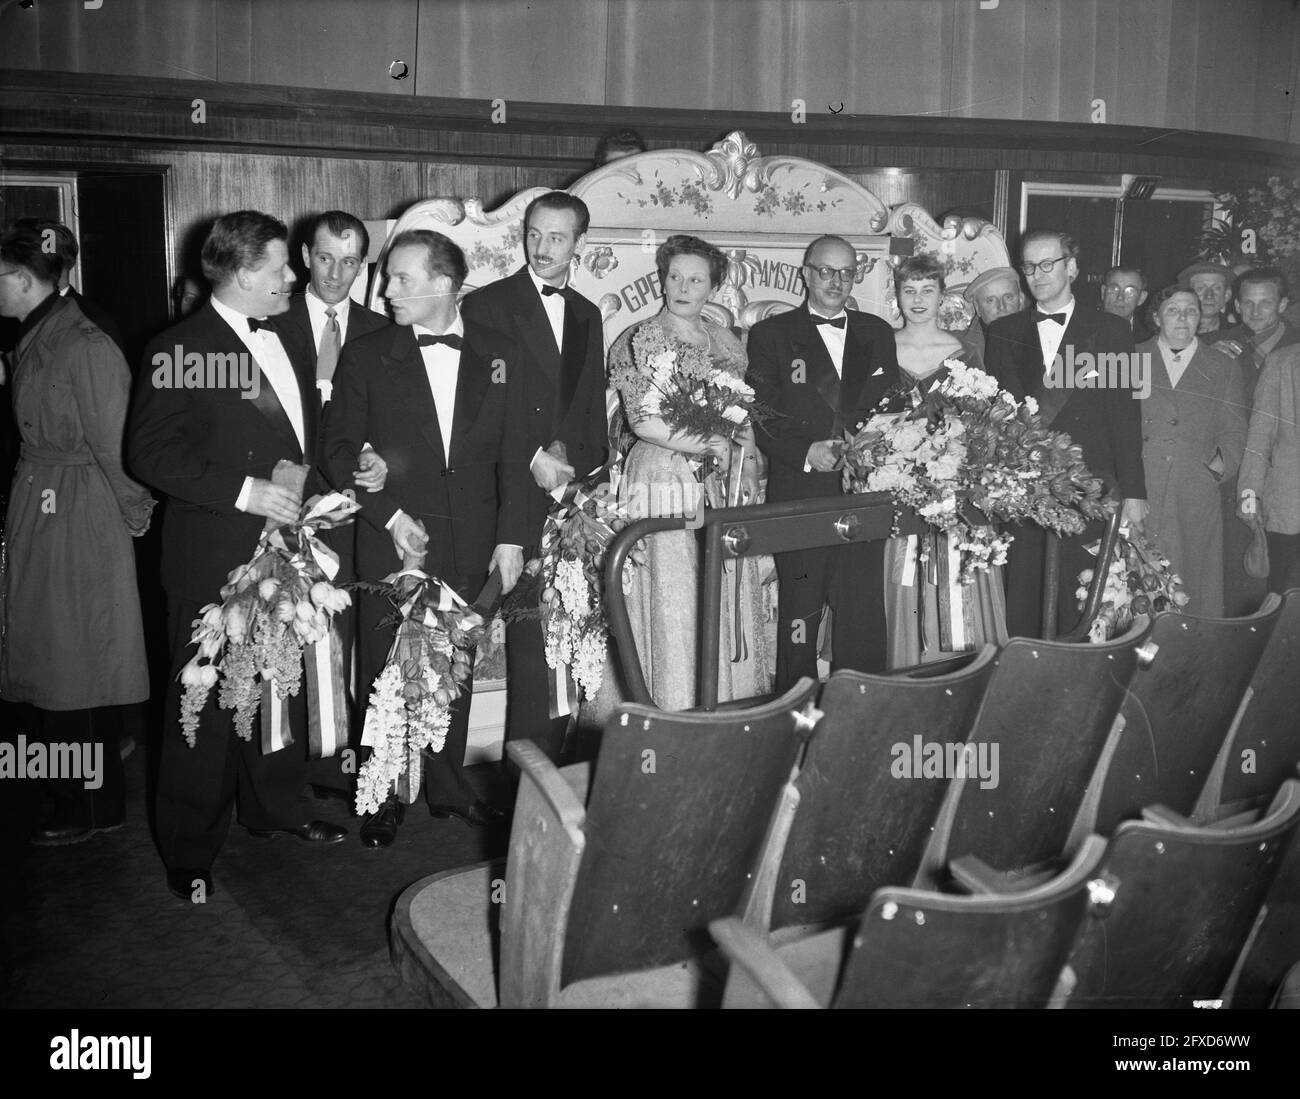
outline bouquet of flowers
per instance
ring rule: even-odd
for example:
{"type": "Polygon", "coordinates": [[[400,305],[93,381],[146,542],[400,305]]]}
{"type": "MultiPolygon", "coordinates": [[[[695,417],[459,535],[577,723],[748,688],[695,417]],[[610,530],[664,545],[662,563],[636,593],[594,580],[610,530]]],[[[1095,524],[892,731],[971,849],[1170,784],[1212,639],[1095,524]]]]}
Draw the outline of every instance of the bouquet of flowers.
{"type": "Polygon", "coordinates": [[[341,740],[339,724],[346,730],[341,647],[331,631],[332,616],[352,604],[350,595],[330,583],[338,570],[338,557],[314,536],[316,531],[347,523],[360,506],[343,494],[333,493],[304,504],[300,517],[291,527],[264,529],[252,559],[229,573],[228,583],[220,589],[221,602],[202,607],[191,640],[199,649],[179,674],[184,688],[181,706],[181,728],[191,748],[195,743],[200,713],[212,688],[220,682],[219,707],[234,710],[238,736],[250,741],[254,717],[261,707],[263,751],[274,751],[292,742],[284,712],[288,698],[300,692],[306,649],[313,754],[329,755],[341,740]]]}
{"type": "Polygon", "coordinates": [[[757,414],[760,420],[765,412],[756,402],[754,391],[743,379],[714,364],[706,349],[670,341],[658,324],[643,324],[634,331],[630,341],[631,361],[618,363],[611,372],[610,384],[622,390],[632,406],[640,409],[645,415],[661,417],[672,431],[706,438],[716,434],[732,439],[757,414]]]}
{"type": "MultiPolygon", "coordinates": [[[[572,712],[580,697],[593,698],[601,687],[608,643],[608,625],[605,610],[603,570],[607,545],[632,519],[627,503],[620,499],[621,465],[617,460],[582,479],[557,488],[551,494],[555,502],[547,516],[539,546],[539,555],[526,564],[524,579],[515,590],[505,612],[510,619],[536,615],[539,604],[548,666],[557,673],[551,682],[551,717],[572,712]]],[[[644,561],[644,549],[634,549],[628,561],[636,565],[644,561]]]]}
{"type": "Polygon", "coordinates": [[[362,766],[358,778],[356,809],[359,814],[375,812],[396,783],[408,803],[419,792],[422,750],[442,751],[450,721],[450,706],[471,677],[474,650],[485,634],[487,623],[447,585],[416,568],[406,568],[372,587],[388,595],[397,610],[398,625],[388,658],[371,691],[363,725],[362,745],[373,748],[370,757],[362,766]]]}
{"type": "Polygon", "coordinates": [[[1033,398],[1018,402],[985,372],[958,360],[948,359],[948,376],[911,411],[875,416],[856,433],[846,433],[843,452],[845,488],[853,492],[889,491],[899,505],[913,508],[920,517],[955,540],[961,552],[963,582],[970,582],[976,570],[1004,563],[1012,537],[995,531],[990,522],[1030,521],[1061,534],[1081,533],[1087,520],[1107,516],[1115,505],[1104,497],[1102,483],[1084,466],[1081,449],[1066,435],[1043,428],[1033,398]],[[972,517],[967,509],[977,509],[984,517],[972,517]]]}
{"type": "MultiPolygon", "coordinates": [[[[1122,528],[1105,577],[1102,603],[1089,629],[1089,641],[1100,643],[1124,633],[1130,628],[1136,616],[1147,616],[1167,610],[1180,613],[1190,600],[1178,575],[1173,572],[1168,558],[1150,547],[1143,535],[1122,528]]],[[[1079,573],[1076,595],[1080,609],[1084,608],[1095,573],[1091,568],[1079,573]]],[[[1099,552],[1101,543],[1097,542],[1086,547],[1095,557],[1099,552]]]]}

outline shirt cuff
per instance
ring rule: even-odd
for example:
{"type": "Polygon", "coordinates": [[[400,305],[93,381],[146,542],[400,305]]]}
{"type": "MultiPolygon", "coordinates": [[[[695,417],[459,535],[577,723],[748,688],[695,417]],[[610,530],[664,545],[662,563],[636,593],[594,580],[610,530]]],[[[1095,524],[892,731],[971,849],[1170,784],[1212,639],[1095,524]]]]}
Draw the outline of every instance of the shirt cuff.
{"type": "Polygon", "coordinates": [[[254,478],[248,475],[245,479],[235,503],[236,510],[247,511],[248,507],[249,498],[251,494],[254,478]]]}
{"type": "Polygon", "coordinates": [[[530,460],[529,469],[535,474],[533,467],[539,456],[543,454],[543,449],[539,446],[530,460]]]}
{"type": "Polygon", "coordinates": [[[385,525],[385,529],[391,532],[393,526],[399,518],[407,514],[402,509],[398,509],[385,525]]]}

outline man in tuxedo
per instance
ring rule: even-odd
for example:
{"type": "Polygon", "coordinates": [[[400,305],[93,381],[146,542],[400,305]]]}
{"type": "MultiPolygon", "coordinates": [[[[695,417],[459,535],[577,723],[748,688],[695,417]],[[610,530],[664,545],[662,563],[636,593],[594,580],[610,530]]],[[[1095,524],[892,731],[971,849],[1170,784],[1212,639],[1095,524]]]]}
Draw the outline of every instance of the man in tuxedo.
{"type": "MultiPolygon", "coordinates": [[[[322,412],[330,399],[334,374],[344,343],[389,325],[389,319],[351,300],[352,285],[364,269],[370,241],[364,224],[352,214],[335,210],[321,214],[310,223],[301,255],[310,277],[302,294],[294,294],[278,327],[282,338],[297,340],[315,366],[316,390],[322,412]]],[[[317,797],[348,797],[352,782],[340,769],[342,756],[338,754],[308,764],[312,788],[317,797]]],[[[354,580],[355,522],[321,533],[322,540],[339,555],[339,582],[354,580]]],[[[387,471],[381,457],[371,447],[364,447],[359,456],[359,471],[354,477],[354,486],[372,493],[381,488],[387,471]]],[[[356,606],[335,615],[344,652],[353,652],[356,606]]],[[[354,742],[360,719],[354,691],[349,690],[354,742]]],[[[368,694],[368,683],[359,693],[368,694]]]]}
{"type": "MultiPolygon", "coordinates": [[[[1078,363],[1081,355],[1121,355],[1128,369],[1109,372],[1117,377],[1139,382],[1145,375],[1134,361],[1132,332],[1124,321],[1075,299],[1071,285],[1078,275],[1078,245],[1066,234],[1052,230],[1035,230],[1023,236],[1021,269],[1036,304],[1025,311],[994,321],[988,332],[986,367],[1016,398],[1034,397],[1045,427],[1068,434],[1083,449],[1083,460],[1094,475],[1110,479],[1122,499],[1123,516],[1133,527],[1140,527],[1147,511],[1142,459],[1141,415],[1134,389],[1108,384],[1100,372],[1083,387],[1063,383],[1086,371],[1065,369],[1062,364],[1078,363]]],[[[1016,527],[1006,572],[1008,629],[1012,635],[1042,637],[1043,559],[1046,537],[1044,529],[1028,523],[1016,527]]],[[[1100,535],[1101,524],[1094,521],[1083,535],[1061,538],[1057,632],[1063,635],[1074,627],[1081,617],[1074,594],[1079,572],[1097,563],[1082,547],[1100,535]]]]}
{"type": "MultiPolygon", "coordinates": [[[[461,317],[455,301],[468,271],[462,251],[444,235],[426,229],[401,232],[391,243],[386,264],[387,296],[396,324],[351,341],[343,348],[326,417],[322,467],[335,486],[347,485],[367,439],[389,464],[385,487],[364,500],[357,537],[357,567],[362,580],[377,581],[402,567],[405,556],[424,557],[423,570],[441,579],[469,603],[478,595],[492,569],[499,569],[504,592],[512,589],[522,571],[529,481],[521,370],[516,346],[498,332],[461,317]]],[[[501,814],[479,798],[462,774],[470,705],[470,685],[452,704],[451,722],[442,751],[425,757],[425,794],[432,815],[480,826],[501,814]]],[[[386,598],[362,592],[359,607],[361,681],[371,684],[382,669],[394,636],[393,628],[377,628],[393,611],[386,598]]],[[[392,794],[361,826],[366,846],[384,847],[394,840],[404,810],[392,794]]]]}
{"type": "MultiPolygon", "coordinates": [[[[553,489],[602,467],[609,455],[602,320],[598,308],[567,284],[572,261],[583,245],[590,215],[582,200],[555,190],[532,200],[524,214],[526,265],[512,275],[469,294],[462,303],[462,316],[508,336],[518,346],[532,478],[526,494],[525,558],[536,554],[553,489]]],[[[553,761],[559,758],[569,717],[550,718],[549,670],[539,618],[516,619],[507,627],[508,705],[507,739],[533,740],[553,761]]]]}
{"type": "Polygon", "coordinates": [[[988,325],[997,318],[1020,310],[1023,306],[1023,296],[1018,273],[1010,267],[993,267],[982,272],[964,289],[963,298],[974,306],[977,314],[963,335],[963,339],[983,356],[986,343],[988,325]]]}
{"type": "MultiPolygon", "coordinates": [[[[756,428],[756,441],[769,459],[767,502],[834,496],[842,493],[841,451],[844,432],[856,430],[866,421],[899,375],[893,329],[878,316],[844,309],[857,274],[858,260],[852,245],[837,236],[814,239],[806,251],[802,269],[808,296],[802,307],[762,320],[751,329],[748,342],[749,376],[759,401],[778,412],[756,428]]],[[[825,606],[832,608],[833,666],[876,672],[886,669],[882,540],[776,554],[780,596],[776,689],[784,692],[802,676],[817,677],[817,630],[825,606]]]]}
{"type": "MultiPolygon", "coordinates": [[[[211,865],[223,842],[237,792],[239,821],[255,835],[267,838],[283,831],[312,844],[339,842],[346,829],[309,817],[309,802],[299,796],[306,781],[305,691],[289,701],[295,744],[263,756],[256,734],[250,743],[236,737],[231,711],[219,710],[214,689],[200,715],[195,747],[187,746],[178,727],[181,691],[177,676],[194,651],[189,639],[201,606],[216,600],[231,571],[251,557],[267,519],[289,524],[299,516],[303,493],[271,480],[279,459],[312,466],[319,427],[311,364],[292,341],[282,341],[269,319],[286,312],[293,275],[288,263],[287,229],[279,220],[252,210],[218,217],[204,244],[201,261],[213,295],[198,311],[154,339],[146,349],[127,439],[127,460],[135,474],[167,495],[160,578],[167,597],[172,660],[157,795],[157,836],[172,892],[196,900],[198,883],[211,892],[211,865]],[[225,370],[225,385],[207,368],[195,389],[180,384],[180,365],[190,366],[196,354],[205,363],[251,363],[252,372],[225,370]]],[[[309,494],[325,488],[314,474],[305,485],[309,494]]]]}
{"type": "Polygon", "coordinates": [[[1113,267],[1105,275],[1101,289],[1102,310],[1127,321],[1135,345],[1150,339],[1153,334],[1142,319],[1142,307],[1148,298],[1148,281],[1144,272],[1135,267],[1113,267]]]}

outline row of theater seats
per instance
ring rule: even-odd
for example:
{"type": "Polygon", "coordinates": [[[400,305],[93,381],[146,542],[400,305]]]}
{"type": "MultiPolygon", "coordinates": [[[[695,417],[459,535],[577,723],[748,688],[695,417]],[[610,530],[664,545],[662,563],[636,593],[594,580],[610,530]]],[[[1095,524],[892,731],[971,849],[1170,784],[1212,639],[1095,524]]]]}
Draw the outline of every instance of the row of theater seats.
{"type": "Polygon", "coordinates": [[[821,688],[807,680],[779,699],[751,709],[678,714],[625,705],[606,726],[596,763],[557,769],[529,743],[509,746],[522,771],[508,860],[434,875],[411,886],[398,901],[391,936],[395,965],[433,1004],[467,1006],[1177,1007],[1201,1001],[1256,1007],[1293,996],[1300,965],[1300,780],[1300,589],[1245,619],[1211,620],[1166,614],[1127,636],[1099,646],[1015,639],[983,650],[958,669],[883,677],[839,671],[821,688]]]}

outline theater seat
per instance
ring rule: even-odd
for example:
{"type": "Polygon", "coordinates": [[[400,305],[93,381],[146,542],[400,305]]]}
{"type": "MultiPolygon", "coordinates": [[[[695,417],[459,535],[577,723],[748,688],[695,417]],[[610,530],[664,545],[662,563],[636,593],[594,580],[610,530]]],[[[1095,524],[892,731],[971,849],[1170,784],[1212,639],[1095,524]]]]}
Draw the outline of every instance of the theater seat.
{"type": "Polygon", "coordinates": [[[409,888],[400,899],[392,930],[393,956],[407,983],[438,1005],[483,1007],[620,1006],[711,1006],[721,1002],[723,967],[706,930],[709,920],[752,910],[762,867],[777,865],[797,796],[789,780],[819,715],[811,706],[817,685],[805,679],[781,698],[764,706],[716,714],[668,713],[637,705],[620,706],[605,727],[598,760],[559,770],[530,742],[507,746],[521,773],[507,865],[487,864],[431,876],[409,888]]]}

